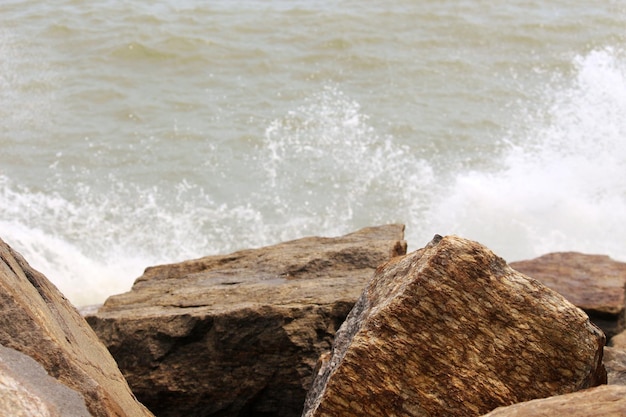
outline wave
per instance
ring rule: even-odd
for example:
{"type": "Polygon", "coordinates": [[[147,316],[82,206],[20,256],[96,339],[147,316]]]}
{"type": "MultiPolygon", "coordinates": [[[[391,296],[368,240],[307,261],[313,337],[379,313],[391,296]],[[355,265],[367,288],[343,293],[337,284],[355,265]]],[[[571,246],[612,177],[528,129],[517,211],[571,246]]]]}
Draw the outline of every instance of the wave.
{"type": "Polygon", "coordinates": [[[5,176],[0,176],[1,238],[14,247],[36,268],[42,271],[76,305],[87,305],[101,302],[110,294],[126,291],[147,266],[168,262],[180,261],[209,254],[228,252],[238,248],[258,245],[262,231],[256,229],[263,224],[258,211],[248,206],[230,206],[215,203],[198,188],[182,180],[174,189],[140,188],[111,175],[96,191],[90,184],[75,183],[72,195],[64,195],[55,191],[35,191],[15,184],[5,176]]]}
{"type": "Polygon", "coordinates": [[[622,174],[626,165],[626,79],[626,62],[622,51],[607,47],[573,59],[573,76],[555,74],[537,101],[542,104],[535,110],[528,109],[517,116],[509,133],[502,139],[507,145],[496,170],[459,172],[444,198],[436,203],[431,215],[435,229],[471,237],[484,243],[513,260],[537,256],[548,252],[569,250],[607,254],[626,261],[623,239],[626,234],[626,181],[622,174]]]}
{"type": "Polygon", "coordinates": [[[363,114],[358,103],[345,95],[335,86],[328,86],[308,100],[305,104],[289,112],[283,117],[272,122],[266,131],[261,154],[262,166],[268,178],[268,189],[264,192],[273,196],[271,203],[281,216],[292,219],[305,217],[307,224],[301,226],[300,232],[310,233],[319,230],[341,232],[351,227],[369,225],[373,223],[396,221],[420,215],[426,203],[433,176],[430,165],[423,160],[414,157],[408,147],[397,144],[391,137],[378,134],[368,121],[368,116],[363,114]],[[419,185],[411,184],[415,180],[419,185]]]}
{"type": "Polygon", "coordinates": [[[453,233],[482,242],[510,261],[532,257],[553,251],[568,250],[608,254],[617,259],[626,259],[622,241],[626,231],[626,181],[622,175],[626,158],[626,61],[622,50],[606,48],[575,57],[570,70],[546,80],[540,94],[512,119],[508,132],[497,139],[503,144],[480,158],[488,161],[471,170],[467,165],[448,164],[440,156],[420,149],[425,143],[401,143],[391,135],[380,133],[358,102],[343,92],[340,86],[331,83],[268,123],[259,137],[238,144],[237,153],[225,162],[242,166],[225,166],[219,145],[193,180],[175,177],[151,186],[134,184],[125,174],[109,175],[90,183],[96,175],[54,176],[35,189],[15,182],[8,172],[0,172],[0,236],[19,251],[36,267],[42,271],[77,305],[99,303],[109,294],[125,291],[146,266],[265,245],[308,235],[338,235],[375,224],[398,222],[407,224],[407,239],[414,250],[430,240],[432,235],[453,233]]]}
{"type": "MultiPolygon", "coordinates": [[[[398,222],[409,216],[416,216],[428,199],[424,195],[430,187],[405,188],[403,180],[418,181],[425,185],[433,178],[428,164],[411,157],[409,149],[394,143],[393,138],[378,135],[358,105],[334,86],[328,87],[308,98],[304,104],[270,123],[261,141],[252,153],[242,156],[242,161],[256,176],[234,179],[248,184],[231,184],[225,200],[219,200],[216,190],[182,179],[172,185],[142,187],[115,175],[106,176],[95,183],[82,182],[77,178],[51,177],[43,189],[35,190],[16,184],[6,175],[0,177],[0,207],[2,211],[2,236],[54,282],[70,300],[79,305],[101,302],[106,295],[127,290],[133,281],[147,266],[275,243],[308,235],[338,235],[377,223],[398,222]]],[[[219,176],[220,166],[212,164],[205,166],[207,176],[219,176]]]]}

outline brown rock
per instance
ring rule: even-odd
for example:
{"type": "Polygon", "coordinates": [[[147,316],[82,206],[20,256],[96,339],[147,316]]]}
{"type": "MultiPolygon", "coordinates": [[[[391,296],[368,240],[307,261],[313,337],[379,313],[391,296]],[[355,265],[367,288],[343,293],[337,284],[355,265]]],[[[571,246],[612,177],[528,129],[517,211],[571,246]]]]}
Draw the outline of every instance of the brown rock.
{"type": "Polygon", "coordinates": [[[25,260],[0,239],[0,344],[32,357],[44,367],[49,375],[82,395],[89,411],[94,416],[148,416],[152,415],[136,401],[112,357],[78,312],[44,276],[31,268],[25,260]]]}
{"type": "Polygon", "coordinates": [[[150,268],[138,279],[130,292],[109,298],[97,314],[87,317],[90,323],[109,348],[139,399],[159,416],[189,415],[218,416],[300,416],[317,358],[323,352],[329,350],[336,330],[345,318],[378,265],[406,252],[402,225],[389,225],[365,229],[339,238],[306,238],[258,249],[150,268]]]}
{"type": "Polygon", "coordinates": [[[593,322],[601,328],[609,339],[622,330],[619,320],[624,311],[624,286],[626,282],[626,263],[614,261],[607,256],[582,254],[574,252],[550,253],[531,260],[510,263],[511,267],[526,275],[533,277],[552,289],[558,292],[575,305],[585,311],[593,322]]]}
{"type": "Polygon", "coordinates": [[[626,331],[622,331],[616,335],[611,338],[609,343],[608,344],[613,347],[624,349],[626,349],[626,331]]]}
{"type": "Polygon", "coordinates": [[[573,393],[529,401],[505,407],[500,407],[482,417],[558,417],[562,416],[573,417],[587,417],[591,416],[614,417],[621,417],[626,416],[626,386],[609,386],[605,385],[573,393]]]}
{"type": "Polygon", "coordinates": [[[607,372],[607,383],[611,385],[626,385],[626,350],[612,347],[605,347],[604,350],[603,362],[607,372]]]}
{"type": "Polygon", "coordinates": [[[506,262],[478,243],[452,236],[436,237],[426,248],[393,260],[379,268],[336,336],[332,356],[319,370],[306,402],[304,417],[339,416],[478,416],[500,406],[531,399],[580,390],[604,382],[606,377],[601,362],[604,336],[582,311],[542,284],[511,269],[506,262]]]}
{"type": "Polygon", "coordinates": [[[0,415],[15,417],[85,417],[90,415],[85,405],[83,397],[75,391],[62,384],[48,375],[43,367],[36,361],[18,351],[0,346],[0,415]]]}

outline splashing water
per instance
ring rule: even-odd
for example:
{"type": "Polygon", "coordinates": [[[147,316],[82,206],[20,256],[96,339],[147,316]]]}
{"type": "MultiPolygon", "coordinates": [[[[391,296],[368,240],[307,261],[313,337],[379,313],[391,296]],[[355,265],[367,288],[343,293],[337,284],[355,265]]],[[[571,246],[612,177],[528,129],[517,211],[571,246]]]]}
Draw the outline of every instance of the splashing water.
{"type": "Polygon", "coordinates": [[[46,274],[70,300],[79,305],[101,302],[109,294],[125,291],[146,266],[274,243],[308,235],[341,235],[369,225],[396,222],[407,224],[407,239],[412,249],[423,246],[433,235],[453,233],[479,241],[511,261],[559,250],[573,250],[610,255],[617,259],[626,259],[622,238],[626,233],[626,186],[623,174],[626,157],[626,60],[620,50],[602,49],[573,59],[573,74],[562,74],[547,81],[534,109],[513,116],[503,153],[493,153],[489,167],[479,171],[448,165],[436,156],[425,157],[415,145],[404,145],[377,130],[358,104],[333,84],[313,94],[285,114],[267,122],[243,159],[249,174],[233,179],[222,188],[251,191],[228,194],[221,200],[210,191],[214,172],[207,172],[207,183],[178,179],[168,186],[141,186],[111,174],[96,184],[59,178],[50,180],[39,189],[27,188],[0,171],[0,236],[19,250],[32,265],[46,274]]]}
{"type": "Polygon", "coordinates": [[[108,295],[127,290],[132,282],[147,266],[269,244],[310,235],[338,235],[378,223],[399,222],[425,208],[427,187],[404,188],[406,177],[419,176],[424,185],[433,179],[429,165],[410,156],[409,150],[376,133],[356,102],[348,98],[335,87],[328,87],[308,98],[303,105],[270,123],[261,143],[247,161],[256,175],[252,180],[259,185],[258,190],[244,195],[233,194],[230,201],[217,203],[200,185],[181,180],[174,188],[156,187],[143,188],[111,175],[96,184],[74,183],[69,197],[62,177],[45,190],[35,191],[12,183],[8,177],[0,176],[0,204],[8,221],[2,221],[3,238],[17,246],[25,257],[52,280],[70,300],[80,305],[100,302],[108,295]],[[54,190],[65,189],[67,194],[54,190]]]}
{"type": "Polygon", "coordinates": [[[432,169],[426,162],[412,156],[409,148],[395,143],[392,138],[379,135],[368,122],[368,117],[362,113],[359,104],[347,97],[335,87],[328,86],[309,100],[306,104],[289,113],[283,118],[273,121],[267,129],[261,158],[263,167],[268,177],[268,191],[273,197],[271,204],[278,216],[300,223],[300,230],[309,233],[319,230],[343,233],[355,228],[383,222],[400,222],[412,217],[418,217],[425,209],[428,199],[429,186],[433,179],[432,169]],[[418,180],[422,184],[418,187],[412,185],[418,180]],[[294,172],[301,173],[295,177],[294,172]]]}
{"type": "Polygon", "coordinates": [[[492,172],[460,172],[446,197],[436,203],[439,216],[432,222],[442,229],[479,240],[512,260],[537,256],[548,252],[569,250],[608,254],[618,259],[626,259],[626,250],[622,242],[626,232],[626,177],[622,176],[626,163],[626,62],[618,51],[611,48],[593,51],[585,56],[577,56],[574,60],[574,76],[569,82],[566,76],[555,77],[550,88],[545,91],[540,102],[546,103],[532,115],[522,115],[518,130],[505,138],[509,145],[502,162],[503,169],[492,172]]]}
{"type": "Polygon", "coordinates": [[[228,250],[230,242],[223,242],[223,235],[242,235],[238,228],[249,226],[251,231],[258,216],[254,210],[244,207],[229,208],[215,204],[196,187],[182,182],[176,192],[156,188],[140,189],[111,177],[107,192],[93,192],[87,184],[76,184],[75,194],[69,199],[56,192],[35,191],[13,185],[8,178],[0,176],[0,205],[7,220],[0,221],[0,228],[3,232],[2,238],[16,247],[33,266],[46,274],[70,300],[79,305],[101,302],[110,294],[126,291],[132,282],[146,266],[198,257],[209,247],[215,251],[228,250]]]}

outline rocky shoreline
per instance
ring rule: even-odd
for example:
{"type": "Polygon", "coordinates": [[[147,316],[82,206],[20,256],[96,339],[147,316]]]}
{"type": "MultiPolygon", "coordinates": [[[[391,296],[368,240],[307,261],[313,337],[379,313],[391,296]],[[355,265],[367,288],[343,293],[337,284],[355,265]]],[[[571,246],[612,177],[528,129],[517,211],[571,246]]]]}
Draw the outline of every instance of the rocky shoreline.
{"type": "Polygon", "coordinates": [[[436,237],[422,249],[406,254],[403,224],[366,228],[338,238],[304,238],[272,246],[148,268],[128,293],[112,296],[96,311],[89,311],[84,319],[51,283],[5,243],[0,240],[0,407],[10,415],[177,416],[534,416],[554,414],[626,416],[626,334],[624,330],[624,292],[626,265],[604,256],[575,253],[555,253],[510,265],[479,243],[453,236],[436,237]]]}

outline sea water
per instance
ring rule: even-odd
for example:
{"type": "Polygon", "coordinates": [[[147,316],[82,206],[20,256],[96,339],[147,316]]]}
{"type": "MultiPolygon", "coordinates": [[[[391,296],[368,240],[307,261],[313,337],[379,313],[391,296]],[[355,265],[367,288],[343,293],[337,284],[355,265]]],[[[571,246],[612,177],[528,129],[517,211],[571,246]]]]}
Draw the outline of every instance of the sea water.
{"type": "Polygon", "coordinates": [[[336,236],[377,224],[404,223],[410,251],[425,245],[435,234],[455,234],[481,242],[510,262],[567,250],[606,254],[626,261],[626,43],[626,7],[619,1],[601,0],[590,5],[574,1],[401,1],[257,0],[200,2],[195,0],[55,2],[7,0],[0,4],[0,236],[61,289],[77,305],[100,303],[110,294],[127,291],[145,267],[269,244],[310,235],[336,236]]]}

